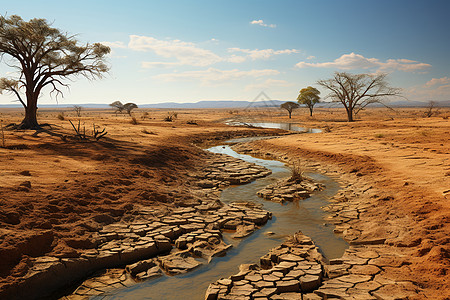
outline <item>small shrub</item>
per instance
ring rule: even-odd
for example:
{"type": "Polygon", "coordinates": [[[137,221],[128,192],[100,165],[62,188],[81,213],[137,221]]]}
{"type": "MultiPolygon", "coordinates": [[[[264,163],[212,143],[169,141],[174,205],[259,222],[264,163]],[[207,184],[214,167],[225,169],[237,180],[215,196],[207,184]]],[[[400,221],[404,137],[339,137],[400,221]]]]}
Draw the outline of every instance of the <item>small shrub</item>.
{"type": "Polygon", "coordinates": [[[144,112],[141,117],[142,120],[144,120],[149,117],[149,113],[148,112],[144,112]]]}
{"type": "Polygon", "coordinates": [[[2,139],[2,148],[5,148],[6,147],[5,140],[4,128],[3,127],[2,120],[0,120],[0,124],[2,139]]]}
{"type": "Polygon", "coordinates": [[[81,117],[81,113],[82,107],[78,105],[74,105],[73,107],[75,112],[76,112],[77,117],[81,117]]]}
{"type": "Polygon", "coordinates": [[[177,120],[178,113],[174,112],[168,112],[168,114],[163,120],[167,122],[171,122],[175,120],[176,118],[177,120]]]}
{"type": "Polygon", "coordinates": [[[375,134],[375,138],[383,138],[384,136],[384,134],[378,133],[379,134],[375,134]]]}
{"type": "Polygon", "coordinates": [[[64,113],[62,112],[60,112],[57,116],[58,119],[61,120],[65,120],[64,113]]]}
{"type": "Polygon", "coordinates": [[[138,125],[139,124],[136,118],[137,117],[132,116],[131,119],[130,123],[133,125],[138,125]]]}
{"type": "Polygon", "coordinates": [[[324,128],[324,132],[331,132],[331,129],[329,125],[327,123],[324,128]]]}
{"type": "Polygon", "coordinates": [[[198,123],[194,120],[190,120],[186,122],[187,124],[192,125],[198,125],[198,123]]]}
{"type": "Polygon", "coordinates": [[[301,182],[303,179],[303,172],[301,166],[300,161],[298,162],[293,164],[291,168],[291,176],[289,180],[290,181],[297,182],[301,182]]]}

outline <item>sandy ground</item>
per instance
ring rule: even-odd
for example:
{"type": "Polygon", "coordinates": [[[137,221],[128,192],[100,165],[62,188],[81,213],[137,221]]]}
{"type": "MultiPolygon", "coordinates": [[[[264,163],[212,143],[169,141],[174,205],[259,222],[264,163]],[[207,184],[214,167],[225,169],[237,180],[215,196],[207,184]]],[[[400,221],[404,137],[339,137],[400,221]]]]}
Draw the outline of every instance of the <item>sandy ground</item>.
{"type": "MultiPolygon", "coordinates": [[[[202,162],[203,152],[191,142],[208,139],[213,141],[241,135],[260,134],[264,130],[229,127],[218,122],[229,118],[244,117],[256,120],[288,121],[287,114],[279,111],[201,110],[179,110],[175,122],[164,122],[168,110],[135,110],[134,115],[139,124],[133,125],[128,115],[116,115],[107,110],[85,110],[79,118],[67,108],[62,121],[57,117],[63,109],[41,109],[39,116],[40,122],[52,124],[51,128],[41,132],[4,130],[4,147],[0,148],[1,171],[0,176],[0,290],[19,280],[27,273],[29,258],[49,254],[61,257],[76,257],[91,246],[87,237],[102,225],[125,218],[132,213],[134,205],[175,205],[190,198],[189,176],[202,162]],[[91,135],[93,123],[109,133],[99,141],[77,142],[68,119],[77,124],[78,118],[86,128],[87,135],[91,135]]],[[[277,139],[257,142],[254,147],[292,157],[313,160],[336,167],[343,174],[353,174],[383,191],[379,198],[390,199],[382,202],[374,218],[389,220],[391,225],[405,228],[405,234],[387,242],[398,247],[408,247],[412,262],[407,275],[423,287],[431,298],[450,294],[448,279],[449,258],[450,176],[450,110],[440,109],[438,116],[423,118],[423,109],[402,109],[395,112],[385,109],[369,109],[361,113],[357,122],[347,124],[343,110],[336,109],[318,109],[313,118],[307,117],[306,110],[296,110],[291,121],[303,124],[307,127],[322,128],[324,132],[317,134],[290,135],[277,139]]],[[[2,124],[20,123],[22,111],[14,109],[1,109],[2,124]]]]}

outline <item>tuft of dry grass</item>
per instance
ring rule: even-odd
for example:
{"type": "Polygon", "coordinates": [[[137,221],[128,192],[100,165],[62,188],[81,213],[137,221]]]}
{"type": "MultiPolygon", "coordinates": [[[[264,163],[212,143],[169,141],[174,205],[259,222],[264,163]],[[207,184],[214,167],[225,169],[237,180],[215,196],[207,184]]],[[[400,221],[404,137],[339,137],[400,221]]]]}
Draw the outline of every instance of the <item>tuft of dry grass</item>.
{"type": "Polygon", "coordinates": [[[296,163],[294,162],[291,167],[291,176],[289,180],[290,181],[296,182],[300,182],[304,179],[303,174],[304,173],[302,169],[300,161],[299,161],[296,163]]]}
{"type": "Polygon", "coordinates": [[[138,122],[136,117],[132,116],[131,119],[130,123],[133,125],[137,125],[140,123],[138,122]]]}

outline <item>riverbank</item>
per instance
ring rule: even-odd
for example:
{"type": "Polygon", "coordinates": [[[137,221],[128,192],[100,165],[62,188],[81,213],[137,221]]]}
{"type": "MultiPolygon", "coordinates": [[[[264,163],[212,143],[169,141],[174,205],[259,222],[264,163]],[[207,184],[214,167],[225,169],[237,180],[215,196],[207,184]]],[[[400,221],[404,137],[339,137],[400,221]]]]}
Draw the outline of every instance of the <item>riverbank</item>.
{"type": "MultiPolygon", "coordinates": [[[[335,203],[326,208],[331,214],[330,219],[336,226],[336,232],[341,233],[351,246],[343,259],[334,261],[327,272],[333,278],[351,274],[355,266],[351,263],[352,257],[358,257],[359,251],[373,251],[373,255],[377,254],[376,263],[369,257],[358,259],[357,265],[358,274],[366,274],[373,278],[380,274],[392,282],[403,282],[383,289],[378,285],[372,285],[373,290],[380,290],[383,295],[407,295],[410,291],[416,298],[445,299],[450,294],[448,277],[449,259],[449,200],[450,175],[448,167],[450,156],[448,135],[450,124],[444,119],[417,119],[396,121],[391,120],[350,124],[333,123],[328,132],[312,135],[287,136],[277,139],[256,141],[252,143],[237,146],[235,150],[262,157],[269,157],[292,163],[302,160],[304,169],[320,170],[330,175],[334,175],[343,183],[343,189],[334,199],[335,203]],[[379,269],[375,273],[374,265],[379,269]]],[[[345,289],[328,291],[337,295],[345,293],[345,289]]],[[[308,123],[318,125],[317,120],[308,123]]],[[[340,279],[330,279],[332,283],[340,279]]]]}

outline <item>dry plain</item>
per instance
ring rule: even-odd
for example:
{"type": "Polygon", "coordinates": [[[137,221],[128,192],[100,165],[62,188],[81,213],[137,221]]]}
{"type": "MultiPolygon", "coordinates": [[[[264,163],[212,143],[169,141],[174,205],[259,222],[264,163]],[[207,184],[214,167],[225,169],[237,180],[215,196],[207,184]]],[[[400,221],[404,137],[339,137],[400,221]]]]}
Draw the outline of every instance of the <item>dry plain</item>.
{"type": "MultiPolygon", "coordinates": [[[[0,151],[1,170],[0,177],[0,293],[24,282],[32,259],[43,255],[64,258],[76,258],[93,247],[90,237],[104,225],[132,218],[134,209],[139,206],[174,207],[195,197],[192,192],[192,174],[203,165],[206,155],[198,145],[216,143],[233,137],[278,134],[279,130],[225,126],[222,121],[238,117],[277,122],[295,122],[309,128],[321,128],[323,132],[315,134],[293,134],[243,145],[240,149],[256,155],[279,159],[288,163],[301,161],[306,167],[333,173],[345,186],[340,196],[356,201],[369,201],[373,207],[357,225],[360,234],[372,238],[382,237],[386,247],[402,254],[404,260],[394,267],[382,268],[386,276],[412,282],[419,290],[417,298],[446,299],[450,294],[449,284],[450,153],[450,110],[441,108],[435,116],[426,119],[421,108],[404,108],[393,110],[373,108],[361,112],[356,123],[345,122],[345,111],[338,109],[316,109],[313,118],[308,117],[306,110],[297,110],[290,121],[284,112],[276,110],[265,112],[234,109],[176,110],[177,118],[170,122],[163,121],[169,111],[137,109],[133,113],[138,124],[132,124],[130,116],[123,114],[116,115],[110,110],[85,109],[80,118],[69,109],[40,109],[38,120],[51,125],[40,131],[17,131],[4,128],[0,151]],[[77,140],[69,120],[84,125],[89,137],[94,124],[109,133],[97,142],[91,137],[86,141],[77,140]],[[64,121],[57,117],[64,110],[64,121]]],[[[22,111],[3,108],[0,117],[3,125],[20,122],[22,111]]]]}

